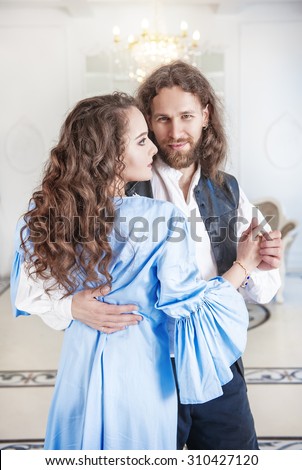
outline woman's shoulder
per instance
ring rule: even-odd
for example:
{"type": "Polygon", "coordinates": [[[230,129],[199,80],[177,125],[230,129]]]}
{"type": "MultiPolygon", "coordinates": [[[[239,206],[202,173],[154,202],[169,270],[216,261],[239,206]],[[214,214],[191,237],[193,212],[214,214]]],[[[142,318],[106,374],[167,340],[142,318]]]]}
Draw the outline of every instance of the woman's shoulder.
{"type": "Polygon", "coordinates": [[[169,216],[170,217],[184,217],[184,213],[173,204],[173,203],[166,201],[154,199],[148,197],[135,195],[136,196],[128,197],[123,199],[121,204],[118,204],[118,206],[126,211],[136,214],[136,216],[157,217],[169,216]]]}
{"type": "Polygon", "coordinates": [[[179,210],[175,205],[169,202],[154,199],[142,196],[133,196],[119,199],[116,203],[115,229],[125,237],[133,242],[139,242],[144,241],[144,249],[149,246],[148,241],[151,242],[154,250],[154,241],[160,245],[177,231],[177,235],[182,227],[186,233],[187,219],[184,213],[179,210]]]}

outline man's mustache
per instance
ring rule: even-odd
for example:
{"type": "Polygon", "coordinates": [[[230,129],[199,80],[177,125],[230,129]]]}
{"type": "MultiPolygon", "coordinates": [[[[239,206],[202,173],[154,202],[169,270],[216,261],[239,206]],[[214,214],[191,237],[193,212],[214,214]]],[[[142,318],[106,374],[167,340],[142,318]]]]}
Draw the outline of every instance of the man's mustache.
{"type": "Polygon", "coordinates": [[[177,140],[173,140],[165,141],[164,144],[167,145],[179,144],[186,143],[192,143],[192,140],[190,139],[175,139],[177,140]]]}

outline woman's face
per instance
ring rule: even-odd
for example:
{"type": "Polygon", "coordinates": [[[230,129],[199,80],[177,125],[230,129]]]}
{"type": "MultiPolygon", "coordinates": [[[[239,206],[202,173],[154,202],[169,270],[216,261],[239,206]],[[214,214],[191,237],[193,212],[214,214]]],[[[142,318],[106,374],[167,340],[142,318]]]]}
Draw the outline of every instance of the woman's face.
{"type": "Polygon", "coordinates": [[[125,165],[125,169],[122,173],[122,177],[125,183],[132,181],[143,181],[150,180],[152,175],[152,164],[154,155],[157,153],[157,148],[148,137],[148,127],[143,115],[136,107],[131,107],[126,111],[129,123],[126,141],[126,146],[123,161],[125,165]]]}

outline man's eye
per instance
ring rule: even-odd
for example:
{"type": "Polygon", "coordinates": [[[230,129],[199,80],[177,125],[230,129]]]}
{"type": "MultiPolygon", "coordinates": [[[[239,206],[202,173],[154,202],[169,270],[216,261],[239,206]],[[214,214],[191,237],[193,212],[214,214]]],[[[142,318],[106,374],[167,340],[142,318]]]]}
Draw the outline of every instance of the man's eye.
{"type": "Polygon", "coordinates": [[[189,114],[186,114],[182,115],[182,118],[186,120],[188,120],[192,118],[193,116],[189,114]]]}
{"type": "Polygon", "coordinates": [[[167,117],[163,116],[162,116],[158,118],[157,121],[158,122],[165,122],[169,119],[167,117]]]}

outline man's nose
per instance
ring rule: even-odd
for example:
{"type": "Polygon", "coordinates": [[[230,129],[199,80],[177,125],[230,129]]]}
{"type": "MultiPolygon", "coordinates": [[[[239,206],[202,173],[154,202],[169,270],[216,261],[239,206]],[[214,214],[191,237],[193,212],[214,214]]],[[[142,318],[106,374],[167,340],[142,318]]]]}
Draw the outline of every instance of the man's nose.
{"type": "Polygon", "coordinates": [[[169,137],[170,137],[176,140],[182,136],[183,128],[182,130],[181,122],[178,120],[171,120],[169,128],[169,137]]]}

